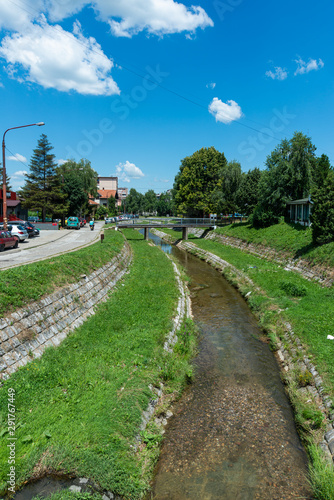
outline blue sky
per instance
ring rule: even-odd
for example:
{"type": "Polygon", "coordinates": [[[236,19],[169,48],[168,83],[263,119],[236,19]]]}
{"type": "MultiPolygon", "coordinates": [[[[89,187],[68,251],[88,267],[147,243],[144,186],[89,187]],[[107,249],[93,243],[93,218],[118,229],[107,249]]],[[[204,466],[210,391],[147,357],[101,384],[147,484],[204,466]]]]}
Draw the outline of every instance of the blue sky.
{"type": "Polygon", "coordinates": [[[0,68],[1,135],[7,128],[43,121],[47,125],[8,132],[6,136],[6,167],[14,190],[24,185],[24,172],[29,172],[30,159],[41,133],[46,133],[58,161],[87,158],[100,176],[119,175],[119,185],[145,192],[149,189],[161,192],[171,188],[182,159],[203,147],[214,146],[230,160],[239,160],[244,171],[257,167],[264,168],[265,159],[282,139],[292,137],[294,131],[301,131],[311,137],[319,155],[326,153],[334,165],[333,127],[334,103],[334,81],[332,27],[334,8],[332,1],[313,2],[306,0],[271,2],[260,0],[179,0],[73,0],[0,0],[0,68]]]}

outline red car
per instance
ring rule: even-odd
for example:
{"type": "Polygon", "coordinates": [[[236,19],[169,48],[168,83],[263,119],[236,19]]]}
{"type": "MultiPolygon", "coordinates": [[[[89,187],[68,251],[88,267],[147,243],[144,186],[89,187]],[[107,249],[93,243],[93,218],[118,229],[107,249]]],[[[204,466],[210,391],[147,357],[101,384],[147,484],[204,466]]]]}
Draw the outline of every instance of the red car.
{"type": "Polygon", "coordinates": [[[12,236],[10,232],[2,230],[0,233],[0,252],[4,251],[6,247],[7,248],[17,248],[19,240],[17,236],[12,236]]]}

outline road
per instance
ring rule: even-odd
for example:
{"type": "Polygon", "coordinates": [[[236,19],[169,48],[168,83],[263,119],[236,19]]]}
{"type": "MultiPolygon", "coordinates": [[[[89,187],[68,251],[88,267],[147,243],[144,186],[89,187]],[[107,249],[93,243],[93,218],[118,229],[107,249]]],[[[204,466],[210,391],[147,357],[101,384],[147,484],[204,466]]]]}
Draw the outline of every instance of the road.
{"type": "Polygon", "coordinates": [[[96,222],[94,231],[91,231],[87,225],[79,230],[40,230],[40,236],[28,239],[20,243],[18,249],[8,249],[0,253],[0,270],[6,269],[35,262],[66,253],[91,244],[99,239],[101,230],[104,226],[104,222],[96,222]]]}

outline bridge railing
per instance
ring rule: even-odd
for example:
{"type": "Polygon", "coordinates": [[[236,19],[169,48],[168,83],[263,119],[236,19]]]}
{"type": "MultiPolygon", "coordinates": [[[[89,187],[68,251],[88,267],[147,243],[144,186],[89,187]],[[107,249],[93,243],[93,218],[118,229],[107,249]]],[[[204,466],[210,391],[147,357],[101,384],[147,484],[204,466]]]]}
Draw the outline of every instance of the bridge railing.
{"type": "Polygon", "coordinates": [[[141,217],[143,218],[129,219],[122,219],[116,221],[116,225],[134,225],[132,226],[141,225],[152,225],[161,226],[172,225],[176,227],[178,226],[201,227],[206,226],[211,227],[217,225],[223,225],[228,224],[242,220],[239,218],[230,218],[230,217],[215,219],[217,218],[196,218],[174,217],[167,217],[163,218],[157,217],[141,217]]]}

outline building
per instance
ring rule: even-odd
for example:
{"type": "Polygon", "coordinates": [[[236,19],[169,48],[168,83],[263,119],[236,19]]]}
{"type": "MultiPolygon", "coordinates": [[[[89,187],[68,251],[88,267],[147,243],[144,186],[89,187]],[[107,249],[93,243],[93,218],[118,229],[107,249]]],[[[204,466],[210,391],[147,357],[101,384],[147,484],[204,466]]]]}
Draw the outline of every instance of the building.
{"type": "Polygon", "coordinates": [[[109,198],[114,197],[117,203],[118,197],[118,177],[100,177],[100,175],[97,179],[97,197],[89,202],[91,206],[92,205],[101,205],[107,207],[109,198]]]}
{"type": "Polygon", "coordinates": [[[291,201],[287,203],[288,207],[290,221],[295,223],[299,223],[305,226],[310,226],[311,224],[310,220],[311,208],[313,204],[311,200],[310,196],[307,198],[296,200],[291,201]]]}
{"type": "MultiPolygon", "coordinates": [[[[14,220],[18,219],[27,220],[28,214],[28,210],[22,207],[21,202],[16,192],[7,192],[6,201],[7,199],[7,217],[8,221],[10,220],[14,220]]],[[[0,222],[3,222],[3,190],[0,190],[0,222]]]]}
{"type": "Polygon", "coordinates": [[[119,187],[118,190],[118,195],[117,206],[121,206],[123,201],[125,201],[128,195],[128,188],[123,187],[119,187]]]}

